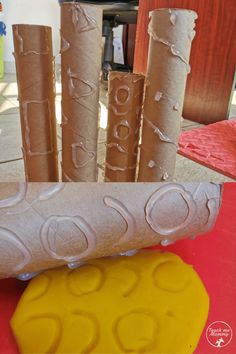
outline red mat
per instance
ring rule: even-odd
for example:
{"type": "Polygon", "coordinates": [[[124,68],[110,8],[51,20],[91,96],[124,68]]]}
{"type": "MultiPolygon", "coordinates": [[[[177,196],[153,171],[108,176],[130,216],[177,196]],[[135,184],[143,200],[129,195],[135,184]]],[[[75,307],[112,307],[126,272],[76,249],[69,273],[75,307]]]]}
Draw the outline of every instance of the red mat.
{"type": "MultiPolygon", "coordinates": [[[[173,252],[181,256],[183,260],[193,265],[204,283],[208,292],[210,299],[210,311],[206,326],[203,332],[197,349],[194,354],[236,354],[236,348],[236,277],[236,217],[236,183],[226,183],[224,187],[222,207],[214,229],[209,233],[203,236],[199,236],[194,240],[183,240],[165,248],[166,251],[173,252]],[[207,341],[206,334],[207,327],[215,321],[222,321],[228,324],[232,328],[233,336],[230,342],[223,347],[219,348],[214,347],[207,341]]],[[[17,348],[10,329],[9,322],[12,315],[26,284],[14,279],[0,281],[0,354],[18,354],[17,348]]]]}
{"type": "Polygon", "coordinates": [[[178,153],[198,163],[234,179],[236,179],[236,119],[232,120],[227,120],[208,125],[203,127],[190,130],[182,133],[179,140],[179,148],[178,153]]]}

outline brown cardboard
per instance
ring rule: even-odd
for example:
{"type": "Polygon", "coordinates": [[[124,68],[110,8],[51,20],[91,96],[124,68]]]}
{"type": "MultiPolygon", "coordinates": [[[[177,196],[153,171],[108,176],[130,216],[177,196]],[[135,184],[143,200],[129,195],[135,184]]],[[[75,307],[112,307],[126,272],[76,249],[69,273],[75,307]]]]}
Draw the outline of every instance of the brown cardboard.
{"type": "Polygon", "coordinates": [[[89,259],[119,254],[132,250],[159,244],[166,245],[182,238],[195,236],[209,231],[214,225],[221,202],[221,185],[210,183],[188,183],[184,184],[170,183],[62,183],[55,184],[43,183],[1,183],[0,188],[0,277],[8,277],[30,272],[35,272],[65,264],[73,265],[89,259]]]}
{"type": "Polygon", "coordinates": [[[139,138],[140,138],[139,134],[141,121],[141,111],[143,99],[144,76],[130,73],[111,71],[109,75],[108,108],[108,126],[106,150],[105,181],[112,182],[135,182],[139,138]]]}
{"type": "Polygon", "coordinates": [[[194,29],[197,16],[195,12],[189,10],[175,9],[160,9],[151,12],[151,19],[148,30],[150,36],[145,96],[143,112],[143,120],[142,143],[140,153],[140,161],[138,181],[148,182],[155,181],[169,181],[173,180],[175,168],[176,155],[183,105],[187,75],[190,71],[189,61],[192,38],[193,40],[195,33],[194,29]]]}
{"type": "Polygon", "coordinates": [[[16,66],[18,90],[18,96],[20,107],[21,126],[24,161],[26,180],[32,182],[58,182],[57,143],[55,108],[54,69],[54,60],[52,50],[52,35],[50,27],[34,25],[13,25],[14,53],[16,66]]]}
{"type": "Polygon", "coordinates": [[[67,181],[84,182],[89,181],[93,182],[97,180],[97,147],[98,125],[99,91],[99,81],[101,66],[102,30],[102,12],[101,7],[86,4],[70,3],[65,3],[61,5],[61,64],[62,88],[62,181],[67,181]]]}

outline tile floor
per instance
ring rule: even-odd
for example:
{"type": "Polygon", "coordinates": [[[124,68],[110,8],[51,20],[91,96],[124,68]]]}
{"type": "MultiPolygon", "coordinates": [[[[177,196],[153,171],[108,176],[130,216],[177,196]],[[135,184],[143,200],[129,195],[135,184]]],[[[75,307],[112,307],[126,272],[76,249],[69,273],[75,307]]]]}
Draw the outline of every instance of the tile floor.
{"type": "MultiPolygon", "coordinates": [[[[4,79],[0,80],[0,181],[24,181],[24,171],[21,147],[20,116],[19,118],[19,105],[17,99],[17,87],[15,75],[5,75],[4,79]]],[[[188,182],[194,182],[207,181],[218,182],[233,181],[225,176],[192,161],[182,156],[177,155],[176,169],[176,173],[175,177],[177,181],[188,182]]],[[[102,87],[101,94],[101,116],[98,145],[99,182],[103,180],[102,173],[105,154],[105,147],[106,133],[105,129],[106,123],[106,90],[102,87]]],[[[60,119],[61,112],[60,101],[60,84],[57,82],[56,89],[57,93],[56,98],[56,114],[58,125],[58,147],[61,151],[61,142],[60,119]]],[[[200,126],[196,123],[185,120],[182,123],[182,130],[187,130],[200,126]]],[[[236,117],[236,91],[232,103],[232,107],[230,115],[236,117]]],[[[59,159],[60,161],[60,152],[59,159]]]]}

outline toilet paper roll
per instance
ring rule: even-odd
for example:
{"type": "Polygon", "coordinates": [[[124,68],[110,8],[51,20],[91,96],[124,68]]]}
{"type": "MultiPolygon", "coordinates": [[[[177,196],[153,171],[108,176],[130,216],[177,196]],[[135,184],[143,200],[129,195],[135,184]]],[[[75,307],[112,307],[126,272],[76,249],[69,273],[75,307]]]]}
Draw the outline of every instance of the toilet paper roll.
{"type": "Polygon", "coordinates": [[[181,9],[161,9],[151,12],[151,19],[148,30],[150,38],[149,46],[148,61],[145,96],[143,112],[143,128],[138,181],[146,182],[163,181],[169,181],[173,180],[175,169],[176,154],[180,129],[187,75],[190,71],[189,60],[192,40],[195,34],[195,21],[198,15],[193,11],[181,9]]]}
{"type": "Polygon", "coordinates": [[[61,65],[62,87],[62,181],[86,182],[88,181],[93,182],[97,180],[97,150],[98,128],[99,90],[99,80],[101,68],[102,30],[102,11],[100,7],[86,4],[72,3],[63,3],[61,6],[61,65]]]}
{"type": "Polygon", "coordinates": [[[16,67],[18,90],[18,96],[20,107],[21,126],[24,163],[26,180],[30,182],[58,182],[57,141],[55,110],[54,62],[52,50],[52,35],[51,28],[45,26],[17,24],[13,26],[14,54],[16,67]]]}
{"type": "Polygon", "coordinates": [[[0,188],[0,277],[8,277],[26,273],[32,273],[66,264],[72,267],[93,258],[116,255],[132,250],[159,244],[164,246],[183,238],[198,235],[209,231],[214,225],[221,202],[221,185],[206,183],[197,184],[191,183],[182,184],[170,183],[67,183],[49,184],[45,183],[13,184],[1,183],[0,188]]]}
{"type": "Polygon", "coordinates": [[[109,75],[108,108],[108,126],[106,150],[105,180],[108,182],[134,182],[136,175],[136,169],[141,118],[141,113],[143,98],[144,77],[141,75],[130,73],[111,71],[109,75]]]}

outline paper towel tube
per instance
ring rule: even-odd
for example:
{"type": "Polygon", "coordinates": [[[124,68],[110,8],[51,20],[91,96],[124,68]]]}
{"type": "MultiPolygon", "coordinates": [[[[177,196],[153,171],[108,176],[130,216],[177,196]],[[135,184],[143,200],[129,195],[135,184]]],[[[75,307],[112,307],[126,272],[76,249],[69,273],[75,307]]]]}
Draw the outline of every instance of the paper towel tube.
{"type": "Polygon", "coordinates": [[[221,202],[221,185],[209,183],[188,183],[184,184],[168,183],[62,183],[55,184],[39,183],[1,183],[0,188],[0,277],[9,277],[24,273],[35,272],[65,264],[71,264],[83,262],[90,259],[119,254],[127,251],[155,245],[160,243],[164,246],[183,238],[198,235],[209,231],[214,225],[221,202]]]}
{"type": "Polygon", "coordinates": [[[54,64],[52,49],[52,33],[50,27],[34,25],[13,25],[14,53],[16,66],[18,90],[18,97],[20,105],[20,109],[22,140],[23,145],[22,149],[24,158],[26,180],[30,182],[58,182],[57,141],[55,110],[54,64]]]}
{"type": "Polygon", "coordinates": [[[108,126],[106,152],[105,181],[110,182],[135,182],[139,139],[140,126],[141,122],[141,113],[143,97],[144,76],[130,73],[111,71],[109,75],[108,106],[108,126]]]}
{"type": "Polygon", "coordinates": [[[61,64],[62,86],[62,180],[66,182],[70,181],[79,182],[95,182],[97,179],[97,150],[98,128],[99,92],[99,80],[101,68],[102,28],[102,11],[101,7],[86,4],[82,4],[72,3],[63,3],[61,6],[61,64]]]}
{"type": "Polygon", "coordinates": [[[190,71],[189,60],[192,40],[195,34],[195,21],[198,15],[193,11],[181,9],[162,9],[151,12],[151,19],[148,30],[150,38],[149,46],[148,61],[145,96],[143,112],[143,128],[138,181],[146,182],[163,181],[169,181],[173,180],[175,169],[176,154],[180,129],[187,75],[190,71]]]}

